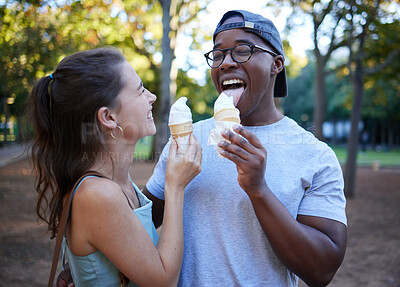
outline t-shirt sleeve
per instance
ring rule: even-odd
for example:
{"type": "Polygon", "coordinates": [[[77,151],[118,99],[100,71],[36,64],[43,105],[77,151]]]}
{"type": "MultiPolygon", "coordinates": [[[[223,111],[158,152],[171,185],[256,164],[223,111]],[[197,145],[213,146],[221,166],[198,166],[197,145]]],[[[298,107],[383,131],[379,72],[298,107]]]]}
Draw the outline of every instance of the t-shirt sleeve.
{"type": "Polygon", "coordinates": [[[165,178],[165,173],[168,156],[169,152],[170,142],[168,142],[165,146],[161,154],[158,162],[156,166],[152,175],[146,184],[146,187],[148,191],[156,197],[160,199],[165,200],[164,194],[165,178]]]}
{"type": "Polygon", "coordinates": [[[310,187],[306,191],[300,204],[298,214],[305,215],[322,217],[338,221],[347,225],[347,220],[345,211],[346,203],[346,199],[344,193],[344,184],[343,173],[337,158],[335,154],[331,148],[328,147],[321,155],[316,164],[317,168],[310,187]]]}

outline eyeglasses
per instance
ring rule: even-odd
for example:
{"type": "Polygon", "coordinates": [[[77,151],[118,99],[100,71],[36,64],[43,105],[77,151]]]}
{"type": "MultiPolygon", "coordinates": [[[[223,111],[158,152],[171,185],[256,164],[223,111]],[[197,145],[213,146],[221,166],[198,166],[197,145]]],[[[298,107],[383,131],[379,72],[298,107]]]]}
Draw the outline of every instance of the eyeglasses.
{"type": "Polygon", "coordinates": [[[209,52],[204,54],[208,65],[212,68],[218,68],[223,62],[226,56],[226,52],[229,51],[231,52],[231,56],[234,61],[238,63],[243,63],[248,61],[251,57],[254,51],[254,49],[258,49],[264,52],[271,54],[273,56],[277,56],[277,53],[271,51],[257,45],[251,44],[240,44],[234,47],[225,49],[214,49],[209,52]]]}

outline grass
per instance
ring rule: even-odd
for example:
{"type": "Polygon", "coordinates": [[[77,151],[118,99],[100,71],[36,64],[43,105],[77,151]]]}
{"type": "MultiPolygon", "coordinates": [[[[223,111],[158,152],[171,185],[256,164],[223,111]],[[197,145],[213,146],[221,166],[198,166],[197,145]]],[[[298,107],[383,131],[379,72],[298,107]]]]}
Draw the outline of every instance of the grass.
{"type": "MultiPolygon", "coordinates": [[[[392,149],[394,150],[386,151],[382,150],[380,151],[372,150],[368,150],[364,153],[359,150],[357,157],[357,166],[371,166],[377,162],[381,166],[396,166],[400,167],[400,149],[392,149]]],[[[151,158],[152,145],[153,141],[153,137],[150,136],[140,139],[136,146],[135,150],[134,155],[135,160],[146,160],[151,158]]],[[[347,151],[346,147],[332,146],[341,164],[345,164],[347,156],[347,151]]]]}
{"type": "MultiPolygon", "coordinates": [[[[400,166],[400,149],[394,149],[389,151],[380,150],[382,151],[372,150],[368,150],[365,152],[358,151],[357,158],[357,166],[371,166],[375,163],[377,163],[381,166],[400,166]]],[[[344,147],[332,147],[336,154],[341,164],[345,164],[347,157],[347,149],[344,147]]]]}

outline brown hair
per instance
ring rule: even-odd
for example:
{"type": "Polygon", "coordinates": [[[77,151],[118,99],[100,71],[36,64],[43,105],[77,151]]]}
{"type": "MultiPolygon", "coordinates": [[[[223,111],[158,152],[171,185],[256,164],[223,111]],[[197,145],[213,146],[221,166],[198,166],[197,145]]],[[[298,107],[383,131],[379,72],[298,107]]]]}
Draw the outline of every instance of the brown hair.
{"type": "Polygon", "coordinates": [[[31,159],[37,175],[35,186],[39,195],[36,208],[39,218],[48,223],[52,239],[56,235],[63,204],[63,198],[70,190],[77,179],[93,165],[96,155],[103,150],[107,150],[103,133],[97,119],[97,112],[103,106],[114,108],[118,107],[119,103],[118,96],[124,84],[121,79],[121,65],[127,60],[119,50],[112,48],[100,48],[92,50],[77,52],[65,58],[61,61],[53,74],[40,79],[33,88],[29,96],[28,117],[33,127],[34,137],[31,150],[31,159]]]}

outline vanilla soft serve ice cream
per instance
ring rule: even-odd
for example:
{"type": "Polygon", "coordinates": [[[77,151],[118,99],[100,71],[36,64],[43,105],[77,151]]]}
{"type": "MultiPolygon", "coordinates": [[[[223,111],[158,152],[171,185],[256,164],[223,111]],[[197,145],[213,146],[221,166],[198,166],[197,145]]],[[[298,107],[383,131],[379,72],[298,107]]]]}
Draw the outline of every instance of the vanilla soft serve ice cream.
{"type": "Polygon", "coordinates": [[[233,97],[227,95],[226,93],[222,92],[217,99],[214,104],[214,113],[216,113],[221,110],[224,109],[235,109],[235,107],[233,101],[233,97]]]}
{"type": "Polygon", "coordinates": [[[193,132],[192,119],[192,114],[190,108],[186,105],[187,99],[186,97],[181,97],[171,106],[169,120],[168,126],[169,125],[172,137],[176,139],[177,138],[184,137],[189,134],[193,132]]]}
{"type": "MultiPolygon", "coordinates": [[[[237,89],[235,90],[230,90],[227,94],[226,92],[222,92],[217,99],[214,105],[214,112],[215,126],[216,128],[211,130],[209,136],[208,141],[208,145],[213,145],[217,152],[220,157],[222,157],[220,153],[221,150],[218,146],[218,142],[223,141],[228,141],[220,134],[225,130],[229,130],[233,132],[233,127],[240,124],[240,114],[239,109],[235,108],[233,95],[231,94],[244,92],[242,89],[237,89]]],[[[235,96],[240,96],[239,94],[235,96]]]]}
{"type": "Polygon", "coordinates": [[[181,97],[171,106],[169,120],[169,125],[180,124],[188,122],[192,122],[192,114],[190,109],[187,105],[186,102],[187,102],[187,98],[185,97],[181,97]]]}
{"type": "Polygon", "coordinates": [[[214,117],[216,121],[232,121],[230,122],[240,123],[240,118],[239,114],[240,114],[239,110],[235,108],[233,101],[233,97],[229,96],[223,92],[222,92],[216,101],[214,105],[214,117]]]}

